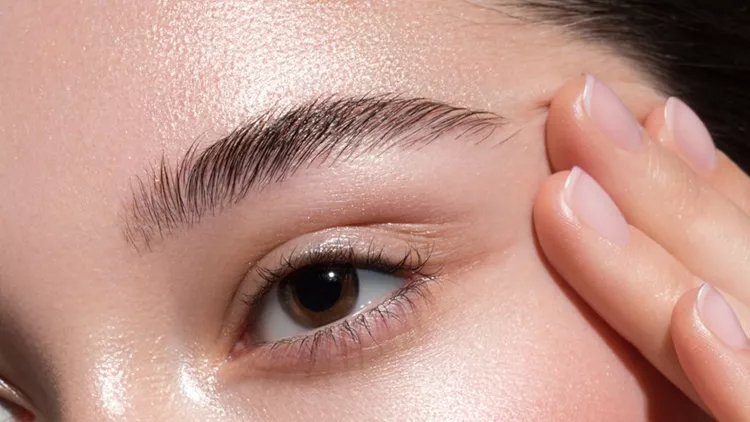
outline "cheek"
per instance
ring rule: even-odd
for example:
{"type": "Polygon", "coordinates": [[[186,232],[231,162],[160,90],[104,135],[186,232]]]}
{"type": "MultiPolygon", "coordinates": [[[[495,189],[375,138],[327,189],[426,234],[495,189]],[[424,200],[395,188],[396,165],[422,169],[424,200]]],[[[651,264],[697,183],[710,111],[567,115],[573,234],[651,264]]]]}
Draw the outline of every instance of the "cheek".
{"type": "Polygon", "coordinates": [[[419,354],[424,365],[409,363],[403,365],[410,390],[420,392],[417,396],[429,398],[420,405],[433,409],[434,414],[451,414],[460,419],[485,420],[489,417],[502,419],[546,420],[557,419],[580,420],[583,415],[601,420],[611,420],[608,416],[636,420],[644,417],[644,398],[637,379],[629,370],[627,361],[633,359],[624,352],[619,356],[612,348],[628,350],[620,341],[607,339],[608,333],[596,329],[541,265],[533,252],[520,246],[498,258],[488,258],[485,267],[474,271],[458,282],[450,307],[443,315],[452,315],[438,322],[439,327],[419,354]]]}
{"type": "Polygon", "coordinates": [[[667,419],[684,412],[688,421],[701,415],[688,400],[649,365],[634,349],[603,323],[545,266],[532,239],[516,244],[499,258],[488,258],[483,265],[459,281],[449,310],[451,318],[440,321],[438,330],[425,347],[430,365],[403,365],[413,388],[422,390],[435,411],[480,420],[488,418],[534,420],[656,420],[667,419]]]}

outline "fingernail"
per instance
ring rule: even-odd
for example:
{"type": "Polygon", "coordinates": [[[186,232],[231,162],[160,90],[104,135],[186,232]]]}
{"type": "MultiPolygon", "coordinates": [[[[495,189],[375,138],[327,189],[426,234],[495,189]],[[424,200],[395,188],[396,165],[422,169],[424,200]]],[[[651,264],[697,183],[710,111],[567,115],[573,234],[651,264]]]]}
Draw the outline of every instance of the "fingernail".
{"type": "Polygon", "coordinates": [[[600,130],[617,145],[622,148],[630,150],[637,148],[642,144],[640,126],[631,113],[615,93],[605,84],[593,76],[587,74],[583,97],[584,110],[600,130]]]}
{"type": "Polygon", "coordinates": [[[669,135],[674,142],[676,147],[683,158],[699,169],[711,171],[716,167],[716,148],[711,136],[704,123],[692,109],[679,99],[672,97],[667,101],[665,109],[665,124],[669,135]]]}
{"type": "Polygon", "coordinates": [[[569,175],[564,188],[564,199],[575,216],[607,239],[618,244],[626,244],[630,234],[628,224],[616,205],[610,197],[598,183],[589,175],[578,167],[574,167],[569,175]]]}
{"type": "Polygon", "coordinates": [[[697,310],[702,322],[717,338],[728,346],[734,349],[743,349],[748,347],[748,339],[736,315],[729,304],[721,293],[708,283],[705,283],[699,291],[697,301],[697,310]]]}

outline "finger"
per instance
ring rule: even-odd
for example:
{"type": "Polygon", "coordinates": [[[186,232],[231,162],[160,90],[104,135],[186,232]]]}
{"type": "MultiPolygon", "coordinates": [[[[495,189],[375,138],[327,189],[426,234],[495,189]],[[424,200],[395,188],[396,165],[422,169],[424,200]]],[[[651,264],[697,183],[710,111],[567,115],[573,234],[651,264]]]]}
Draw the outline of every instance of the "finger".
{"type": "Polygon", "coordinates": [[[701,178],[677,156],[649,139],[646,131],[641,129],[627,109],[607,86],[589,75],[573,81],[564,87],[554,97],[550,107],[547,129],[548,152],[552,166],[557,170],[568,169],[575,165],[580,166],[597,180],[611,196],[631,225],[636,227],[667,250],[694,274],[711,282],[741,299],[750,301],[750,283],[744,283],[744,274],[750,274],[750,220],[735,204],[701,178]]]}
{"type": "Polygon", "coordinates": [[[700,285],[699,281],[666,251],[636,228],[628,225],[616,206],[600,186],[582,170],[576,168],[571,172],[556,173],[544,183],[536,199],[533,212],[535,229],[544,254],[555,269],[604,320],[635,347],[664,375],[698,404],[699,399],[682,370],[671,344],[669,327],[673,308],[683,293],[700,285]]]}
{"type": "Polygon", "coordinates": [[[672,97],[665,104],[653,110],[646,119],[645,127],[651,138],[658,141],[666,148],[679,156],[695,171],[714,188],[726,196],[748,215],[750,215],[750,177],[724,154],[716,149],[709,131],[698,116],[682,100],[672,97]]]}
{"type": "Polygon", "coordinates": [[[699,289],[691,290],[680,299],[673,314],[671,331],[675,349],[684,370],[699,395],[715,417],[721,422],[750,421],[750,344],[739,319],[723,295],[710,285],[706,284],[699,289]]]}

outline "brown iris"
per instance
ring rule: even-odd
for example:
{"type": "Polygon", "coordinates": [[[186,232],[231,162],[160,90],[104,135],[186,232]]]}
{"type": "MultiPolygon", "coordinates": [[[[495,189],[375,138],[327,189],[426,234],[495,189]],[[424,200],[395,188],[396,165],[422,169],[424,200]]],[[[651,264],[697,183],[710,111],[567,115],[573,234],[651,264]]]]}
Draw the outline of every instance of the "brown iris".
{"type": "Polygon", "coordinates": [[[359,291],[359,281],[356,269],[352,265],[321,264],[308,266],[300,269],[285,278],[279,285],[279,299],[282,306],[289,315],[298,323],[309,328],[316,328],[346,317],[352,310],[356,303],[359,291]]]}

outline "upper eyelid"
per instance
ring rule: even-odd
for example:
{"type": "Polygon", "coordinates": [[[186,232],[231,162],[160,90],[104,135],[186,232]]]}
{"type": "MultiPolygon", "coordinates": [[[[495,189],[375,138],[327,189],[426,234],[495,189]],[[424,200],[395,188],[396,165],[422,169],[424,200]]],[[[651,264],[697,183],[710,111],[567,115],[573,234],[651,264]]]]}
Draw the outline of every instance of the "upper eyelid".
{"type": "Polygon", "coordinates": [[[242,199],[251,189],[283,180],[298,169],[313,162],[332,157],[345,158],[354,156],[355,151],[371,151],[378,148],[389,148],[397,145],[405,147],[424,145],[451,131],[456,131],[456,136],[488,136],[505,121],[496,114],[459,107],[420,98],[404,98],[392,95],[355,97],[324,98],[281,112],[271,111],[252,120],[202,151],[194,144],[174,169],[165,158],[149,173],[148,179],[136,179],[133,185],[133,196],[124,215],[124,233],[127,241],[140,250],[149,250],[153,242],[169,234],[175,229],[196,224],[207,212],[219,210],[242,199]]]}

